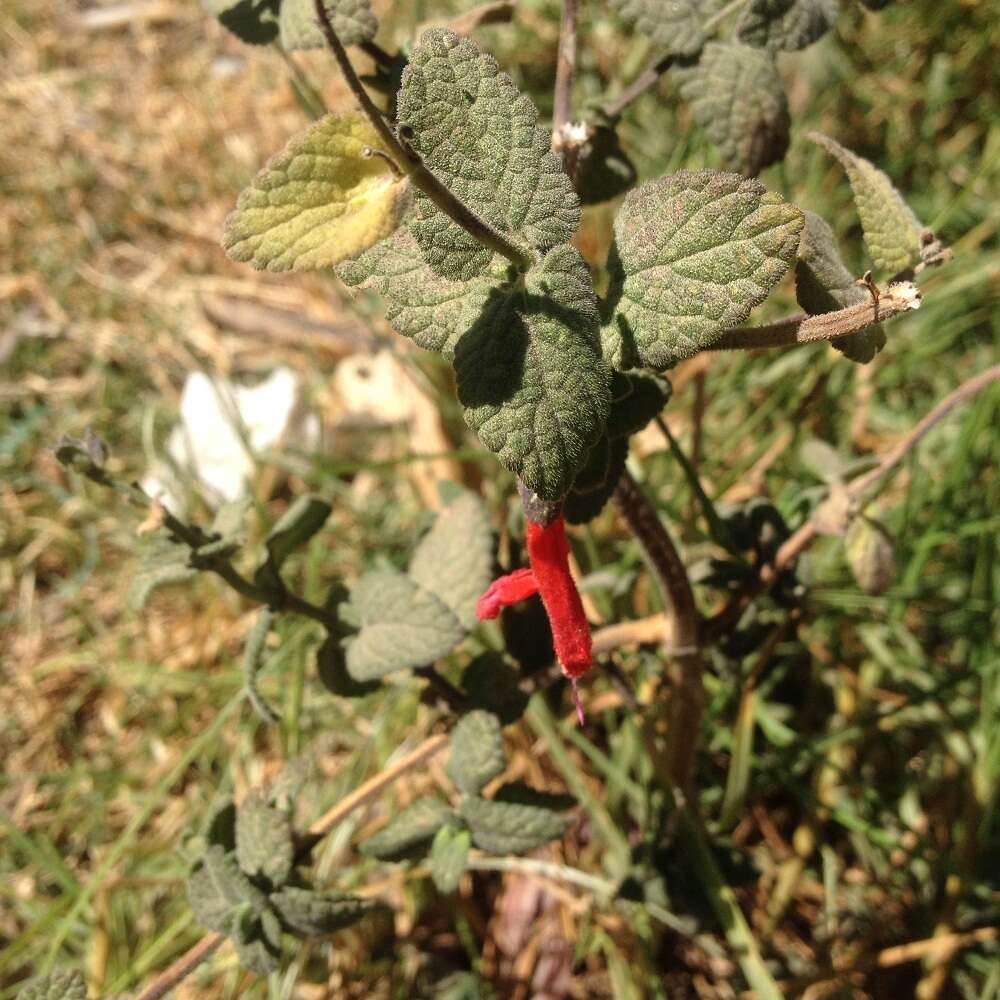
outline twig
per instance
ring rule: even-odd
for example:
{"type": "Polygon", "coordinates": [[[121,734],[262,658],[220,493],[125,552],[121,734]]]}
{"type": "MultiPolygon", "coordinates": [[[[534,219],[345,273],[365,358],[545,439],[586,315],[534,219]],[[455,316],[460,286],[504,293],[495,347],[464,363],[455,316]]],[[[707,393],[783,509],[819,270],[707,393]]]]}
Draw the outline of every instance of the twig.
{"type": "Polygon", "coordinates": [[[672,687],[668,708],[668,727],[665,765],[674,785],[689,797],[704,701],[699,628],[700,620],[686,569],[655,509],[626,469],[613,495],[615,506],[639,542],[656,577],[669,608],[671,627],[668,632],[672,644],[668,649],[672,654],[668,675],[672,687]]]}
{"type": "Polygon", "coordinates": [[[919,308],[921,301],[919,289],[910,282],[899,282],[889,286],[880,296],[837,311],[817,315],[799,314],[766,325],[730,329],[706,350],[712,351],[740,349],[749,350],[794,346],[832,340],[860,331],[873,324],[919,308]]]}
{"type": "MultiPolygon", "coordinates": [[[[428,738],[402,759],[386,768],[353,791],[324,814],[309,827],[306,841],[309,850],[352,812],[370,802],[406,773],[427,761],[441,751],[448,743],[448,734],[438,734],[428,738]]],[[[211,956],[225,940],[225,936],[212,932],[203,937],[141,992],[133,1000],[158,1000],[175,987],[211,956]]]]}
{"type": "Polygon", "coordinates": [[[656,59],[651,63],[626,87],[614,98],[604,103],[601,109],[604,116],[613,119],[619,118],[627,106],[651,88],[663,73],[676,61],[674,55],[667,55],[656,59]]]}
{"type": "Polygon", "coordinates": [[[568,140],[566,130],[571,121],[573,84],[577,47],[576,0],[563,0],[560,25],[554,98],[554,105],[551,150],[561,155],[564,170],[572,177],[575,169],[575,162],[579,149],[578,145],[568,140]]]}
{"type": "MultiPolygon", "coordinates": [[[[932,408],[879,462],[873,469],[851,481],[844,488],[852,505],[861,504],[872,490],[903,461],[929,431],[954,409],[1000,379],[1000,365],[996,365],[966,381],[932,408]]],[[[819,535],[814,520],[809,520],[797,529],[778,549],[773,560],[760,566],[756,577],[746,589],[732,596],[723,609],[705,623],[704,636],[711,638],[718,637],[737,621],[752,601],[760,594],[786,569],[791,566],[802,552],[819,535]]]]}
{"type": "Polygon", "coordinates": [[[481,218],[459,199],[428,169],[415,151],[400,140],[389,126],[361,83],[333,26],[324,0],[315,0],[316,13],[321,30],[348,86],[364,113],[371,123],[400,171],[442,211],[489,249],[501,254],[522,270],[527,270],[533,261],[529,253],[519,247],[481,218]]]}

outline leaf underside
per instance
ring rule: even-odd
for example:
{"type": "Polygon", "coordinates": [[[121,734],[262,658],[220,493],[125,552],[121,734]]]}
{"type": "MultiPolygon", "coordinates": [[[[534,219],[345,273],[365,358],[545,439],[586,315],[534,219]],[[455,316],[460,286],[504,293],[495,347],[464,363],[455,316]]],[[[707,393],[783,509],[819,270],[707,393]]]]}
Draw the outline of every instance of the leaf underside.
{"type": "Polygon", "coordinates": [[[562,836],[568,825],[567,820],[550,810],[534,806],[467,797],[460,802],[459,813],[469,826],[474,844],[483,850],[498,854],[523,854],[562,836]]]}
{"type": "Polygon", "coordinates": [[[840,0],[752,0],[745,9],[737,25],[737,35],[745,44],[774,51],[794,51],[802,49],[815,42],[830,30],[840,11],[840,0]]]}
{"type": "Polygon", "coordinates": [[[772,55],[766,51],[745,45],[711,42],[706,45],[698,63],[694,67],[676,69],[681,94],[691,105],[695,118],[719,151],[724,168],[754,177],[766,167],[782,159],[788,149],[790,122],[786,94],[772,55]]]}
{"type": "Polygon", "coordinates": [[[727,328],[743,323],[753,307],[762,301],[793,264],[804,222],[801,211],[765,189],[759,181],[711,171],[683,171],[643,185],[628,193],[615,220],[615,244],[610,262],[609,319],[602,331],[606,356],[617,367],[643,366],[659,370],[710,346],[727,328]]]}
{"type": "MultiPolygon", "coordinates": [[[[318,48],[325,46],[325,40],[317,22],[314,0],[281,0],[280,19],[280,36],[282,47],[289,51],[297,49],[318,48]]],[[[373,39],[377,30],[377,21],[371,9],[369,0],[325,0],[325,5],[335,32],[344,45],[358,45],[373,39]]]]}

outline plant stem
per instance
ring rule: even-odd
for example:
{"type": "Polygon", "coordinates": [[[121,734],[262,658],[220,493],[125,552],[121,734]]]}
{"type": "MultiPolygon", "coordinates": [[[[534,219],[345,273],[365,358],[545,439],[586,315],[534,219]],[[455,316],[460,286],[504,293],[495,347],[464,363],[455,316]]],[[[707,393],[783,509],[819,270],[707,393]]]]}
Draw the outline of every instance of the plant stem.
{"type": "Polygon", "coordinates": [[[573,83],[577,51],[576,0],[563,0],[560,25],[554,98],[554,107],[552,131],[552,151],[561,155],[564,169],[572,178],[580,145],[571,141],[565,133],[571,119],[573,83]]]}
{"type": "Polygon", "coordinates": [[[660,56],[652,62],[627,86],[614,98],[604,103],[601,109],[605,116],[612,119],[620,117],[626,107],[652,87],[663,73],[676,61],[674,55],[660,56]]]}
{"type": "Polygon", "coordinates": [[[369,96],[353,68],[342,44],[334,29],[324,0],[315,0],[316,14],[326,41],[350,90],[402,173],[443,212],[485,246],[507,258],[521,270],[527,270],[533,261],[530,252],[517,246],[474,212],[451,192],[425,165],[414,150],[399,140],[369,96]]]}
{"type": "Polygon", "coordinates": [[[910,282],[900,282],[890,286],[877,297],[837,311],[817,315],[799,314],[766,325],[731,329],[707,349],[711,351],[740,349],[749,350],[794,346],[832,340],[860,331],[873,324],[890,319],[902,313],[919,308],[921,301],[919,289],[910,282]]]}
{"type": "Polygon", "coordinates": [[[671,661],[668,673],[672,693],[668,707],[668,725],[665,766],[673,784],[692,802],[692,779],[699,737],[704,698],[699,628],[700,621],[686,568],[654,507],[627,470],[623,474],[613,496],[616,508],[641,546],[663,593],[668,609],[671,661]]]}

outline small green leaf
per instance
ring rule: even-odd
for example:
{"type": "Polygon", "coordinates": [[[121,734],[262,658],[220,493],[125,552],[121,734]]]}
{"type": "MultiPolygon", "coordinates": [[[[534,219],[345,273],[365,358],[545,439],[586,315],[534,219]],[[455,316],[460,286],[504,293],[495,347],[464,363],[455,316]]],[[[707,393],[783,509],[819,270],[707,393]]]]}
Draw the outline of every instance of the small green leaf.
{"type": "Polygon", "coordinates": [[[459,400],[465,408],[465,420],[501,463],[544,500],[561,500],[605,424],[610,403],[610,372],[600,359],[597,310],[589,271],[577,249],[565,245],[550,252],[541,264],[525,276],[523,289],[495,293],[479,320],[457,343],[455,361],[459,400]]]}
{"type": "Polygon", "coordinates": [[[258,614],[257,618],[244,646],[243,665],[244,690],[248,699],[260,717],[268,724],[273,724],[279,720],[279,716],[264,699],[258,690],[257,679],[260,672],[267,639],[273,619],[273,613],[267,608],[263,608],[258,614]]]}
{"type": "Polygon", "coordinates": [[[332,509],[329,503],[317,496],[308,494],[298,497],[273,526],[266,538],[266,545],[270,559],[279,569],[287,557],[307,542],[322,528],[330,514],[332,509]]]}
{"type": "Polygon", "coordinates": [[[468,698],[470,707],[484,710],[495,714],[500,720],[502,725],[508,725],[521,717],[527,705],[528,696],[518,688],[519,675],[499,653],[489,652],[476,657],[465,667],[461,680],[462,687],[468,698]]]}
{"type": "Polygon", "coordinates": [[[347,112],[325,117],[295,137],[271,160],[239,197],[235,211],[226,220],[223,245],[231,259],[274,271],[328,268],[356,256],[389,235],[398,226],[409,205],[409,182],[395,173],[381,155],[372,155],[371,150],[386,152],[378,134],[361,112],[347,112]]]}
{"type": "Polygon", "coordinates": [[[154,591],[160,587],[189,581],[197,575],[197,570],[190,565],[191,552],[187,546],[178,544],[162,536],[155,536],[145,541],[136,573],[132,580],[129,592],[129,606],[137,611],[143,608],[154,591]]]}
{"type": "Polygon", "coordinates": [[[922,225],[896,189],[887,175],[872,164],[821,133],[813,132],[808,136],[837,159],[848,175],[866,243],[876,269],[895,274],[920,262],[922,225]]]}
{"type": "Polygon", "coordinates": [[[456,890],[461,877],[465,871],[471,842],[469,831],[449,826],[445,826],[438,830],[433,840],[430,857],[431,873],[435,885],[441,893],[450,894],[456,890]]]}
{"type": "Polygon", "coordinates": [[[257,912],[249,907],[244,907],[234,923],[232,934],[233,943],[241,966],[260,975],[266,975],[280,968],[281,948],[281,925],[274,913],[269,910],[257,912]]]}
{"type": "Polygon", "coordinates": [[[878,521],[863,513],[852,521],[847,531],[844,542],[847,562],[858,585],[868,594],[879,595],[886,591],[895,577],[896,566],[893,542],[887,530],[878,521]]]}
{"type": "Polygon", "coordinates": [[[492,801],[479,798],[467,797],[460,802],[459,813],[468,824],[472,834],[472,841],[478,848],[497,854],[523,854],[562,836],[568,825],[567,821],[554,812],[534,806],[492,801]]]}
{"type": "MultiPolygon", "coordinates": [[[[325,40],[317,22],[314,0],[281,0],[280,19],[280,38],[282,47],[289,51],[297,49],[318,48],[325,46],[325,40]]],[[[368,0],[325,0],[325,6],[336,34],[344,45],[358,45],[372,40],[375,36],[378,25],[368,0]]]]}
{"type": "Polygon", "coordinates": [[[401,228],[353,261],[343,262],[337,269],[338,276],[350,287],[373,290],[384,299],[386,320],[399,334],[411,338],[419,347],[440,353],[447,359],[452,359],[457,341],[478,319],[497,284],[507,275],[506,261],[496,255],[486,272],[469,280],[453,280],[439,275],[427,263],[413,234],[401,228]]]}
{"type": "Polygon", "coordinates": [[[610,320],[603,331],[606,354],[617,367],[644,366],[661,370],[711,345],[728,328],[742,323],[789,269],[794,260],[804,221],[799,209],[766,190],[760,182],[716,171],[682,172],[642,185],[627,195],[615,220],[616,247],[611,259],[610,320]]]}
{"type": "Polygon", "coordinates": [[[587,205],[605,202],[622,194],[633,186],[638,175],[635,166],[621,147],[617,133],[614,129],[598,125],[585,147],[576,172],[576,187],[582,204],[587,205]]]}
{"type": "Polygon", "coordinates": [[[408,577],[395,570],[375,570],[360,578],[351,591],[351,602],[360,615],[360,632],[346,641],[346,665],[351,677],[360,682],[375,680],[396,671],[430,664],[448,653],[462,640],[466,631],[454,613],[433,594],[408,577]]]}
{"type": "Polygon", "coordinates": [[[282,886],[291,873],[294,857],[294,847],[290,823],[286,814],[268,804],[264,796],[258,792],[250,792],[238,807],[236,822],[237,860],[242,871],[252,877],[261,876],[273,887],[282,886]]]}
{"type": "Polygon", "coordinates": [[[86,1000],[87,996],[86,980],[78,970],[58,970],[48,975],[35,978],[17,993],[17,1000],[86,1000]]]}
{"type": "Polygon", "coordinates": [[[355,698],[363,697],[377,690],[380,686],[378,681],[360,683],[353,678],[347,670],[346,655],[342,639],[338,636],[331,635],[323,642],[317,653],[317,670],[320,681],[328,691],[340,697],[355,698]]]}
{"type": "Polygon", "coordinates": [[[454,812],[440,800],[428,797],[422,797],[417,799],[395,817],[374,836],[359,846],[361,853],[382,860],[395,860],[430,842],[440,828],[454,821],[454,812]]]}
{"type": "Polygon", "coordinates": [[[371,911],[375,905],[373,901],[349,894],[328,893],[288,886],[272,894],[270,900],[281,920],[290,932],[304,936],[328,934],[356,923],[371,911]]]}
{"type": "Polygon", "coordinates": [[[484,506],[478,497],[470,493],[464,493],[452,501],[439,513],[431,530],[421,541],[414,553],[409,566],[409,576],[426,590],[433,594],[447,606],[467,631],[477,626],[476,604],[479,597],[487,588],[491,580],[493,563],[492,535],[484,506]]]}
{"type": "Polygon", "coordinates": [[[206,827],[205,838],[208,846],[219,846],[226,852],[235,852],[235,833],[236,811],[235,803],[229,798],[225,797],[218,802],[212,811],[206,827]]]}
{"type": "MultiPolygon", "coordinates": [[[[422,34],[403,75],[398,100],[398,118],[402,129],[429,169],[482,218],[498,229],[541,250],[570,240],[579,222],[579,202],[558,158],[549,151],[550,135],[537,125],[538,113],[532,101],[517,88],[492,57],[482,52],[474,43],[444,28],[435,28],[422,34]]],[[[447,277],[467,279],[489,268],[493,255],[422,196],[416,199],[417,217],[409,224],[430,265],[447,277]]]]}
{"type": "Polygon", "coordinates": [[[450,742],[450,754],[446,768],[447,775],[461,791],[471,795],[478,794],[488,782],[503,772],[507,765],[501,735],[501,725],[496,715],[482,710],[474,710],[464,715],[453,729],[450,742]]]}
{"type": "Polygon", "coordinates": [[[639,432],[663,410],[672,395],[672,386],[665,378],[631,372],[627,373],[616,372],[612,386],[613,399],[607,423],[607,432],[610,438],[626,437],[639,432]]]}
{"type": "MultiPolygon", "coordinates": [[[[797,299],[802,308],[814,315],[838,310],[867,300],[871,293],[858,285],[840,257],[833,232],[826,222],[812,212],[805,212],[806,221],[795,269],[797,299]]],[[[870,362],[886,343],[886,335],[880,323],[833,341],[833,346],[844,353],[850,360],[860,363],[870,362]]]]}
{"type": "Polygon", "coordinates": [[[604,464],[601,478],[594,480],[575,483],[565,502],[564,513],[568,522],[572,524],[582,524],[591,520],[599,514],[613,494],[625,469],[629,448],[628,437],[618,437],[611,439],[607,438],[607,460],[604,464]]]}
{"type": "Polygon", "coordinates": [[[256,45],[268,44],[278,37],[278,11],[280,0],[202,0],[202,5],[207,12],[216,16],[223,25],[245,43],[256,45]]]}
{"type": "Polygon", "coordinates": [[[206,852],[202,860],[189,877],[187,885],[188,898],[196,921],[199,925],[224,934],[230,934],[239,909],[248,905],[255,911],[263,912],[267,905],[267,897],[250,882],[249,878],[242,872],[234,854],[212,845],[206,852]]]}
{"type": "Polygon", "coordinates": [[[611,0],[611,5],[637,37],[649,40],[659,53],[693,56],[704,46],[705,38],[702,26],[706,17],[706,8],[713,6],[702,0],[611,0]]]}
{"type": "Polygon", "coordinates": [[[790,122],[786,94],[772,54],[746,45],[711,42],[706,45],[698,64],[692,67],[676,69],[681,95],[690,102],[696,120],[721,153],[723,168],[755,177],[766,167],[783,159],[788,147],[790,122]]]}
{"type": "Polygon", "coordinates": [[[737,25],[737,34],[742,41],[749,45],[774,51],[796,51],[811,45],[829,31],[840,12],[840,0],[750,0],[737,25]]]}

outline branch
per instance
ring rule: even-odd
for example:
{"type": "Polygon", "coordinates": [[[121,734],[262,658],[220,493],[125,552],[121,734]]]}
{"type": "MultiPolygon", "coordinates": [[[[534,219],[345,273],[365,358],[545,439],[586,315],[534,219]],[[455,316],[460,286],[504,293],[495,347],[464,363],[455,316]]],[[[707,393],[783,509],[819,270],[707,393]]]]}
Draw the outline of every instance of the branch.
{"type": "Polygon", "coordinates": [[[616,119],[620,117],[627,106],[651,88],[673,63],[676,58],[672,55],[659,57],[652,62],[616,97],[604,103],[601,109],[602,113],[609,118],[616,119]]]}
{"type": "Polygon", "coordinates": [[[832,340],[860,331],[873,324],[884,321],[921,306],[920,290],[911,282],[898,282],[869,300],[836,311],[817,315],[799,314],[766,325],[730,329],[706,350],[712,351],[740,349],[747,350],[794,346],[832,340]]]}
{"type": "Polygon", "coordinates": [[[668,675],[671,685],[665,766],[674,785],[692,801],[690,790],[704,701],[699,629],[700,620],[686,569],[656,510],[626,469],[613,495],[616,508],[640,544],[659,584],[669,609],[667,617],[671,624],[664,631],[671,641],[668,649],[672,654],[668,675]]]}
{"type": "Polygon", "coordinates": [[[315,10],[322,33],[350,90],[393,158],[399,170],[443,212],[485,246],[507,258],[521,270],[527,270],[533,261],[529,252],[520,248],[479,216],[452,193],[424,164],[417,153],[398,138],[389,126],[361,83],[333,26],[324,0],[315,0],[315,10]]]}
{"type": "MultiPolygon", "coordinates": [[[[299,851],[309,851],[325,836],[355,810],[367,804],[408,772],[427,762],[448,744],[448,734],[438,734],[428,738],[402,759],[386,768],[345,797],[311,825],[299,851]]],[[[175,987],[211,956],[225,940],[224,936],[213,932],[204,936],[142,991],[133,1000],[158,1000],[175,987]]]]}
{"type": "Polygon", "coordinates": [[[572,92],[577,50],[576,0],[563,0],[557,58],[551,147],[553,152],[561,155],[564,170],[572,177],[580,147],[568,134],[572,110],[572,92]]]}
{"type": "MultiPolygon", "coordinates": [[[[940,401],[868,472],[853,480],[844,487],[847,498],[853,507],[862,504],[873,489],[901,463],[931,429],[954,409],[1000,379],[1000,365],[995,365],[965,382],[940,401]]],[[[748,606],[786,569],[790,567],[804,550],[819,534],[815,520],[811,519],[798,528],[779,548],[773,560],[760,566],[755,580],[741,592],[732,596],[723,609],[705,623],[705,635],[714,638],[722,634],[739,619],[748,606]]]]}

